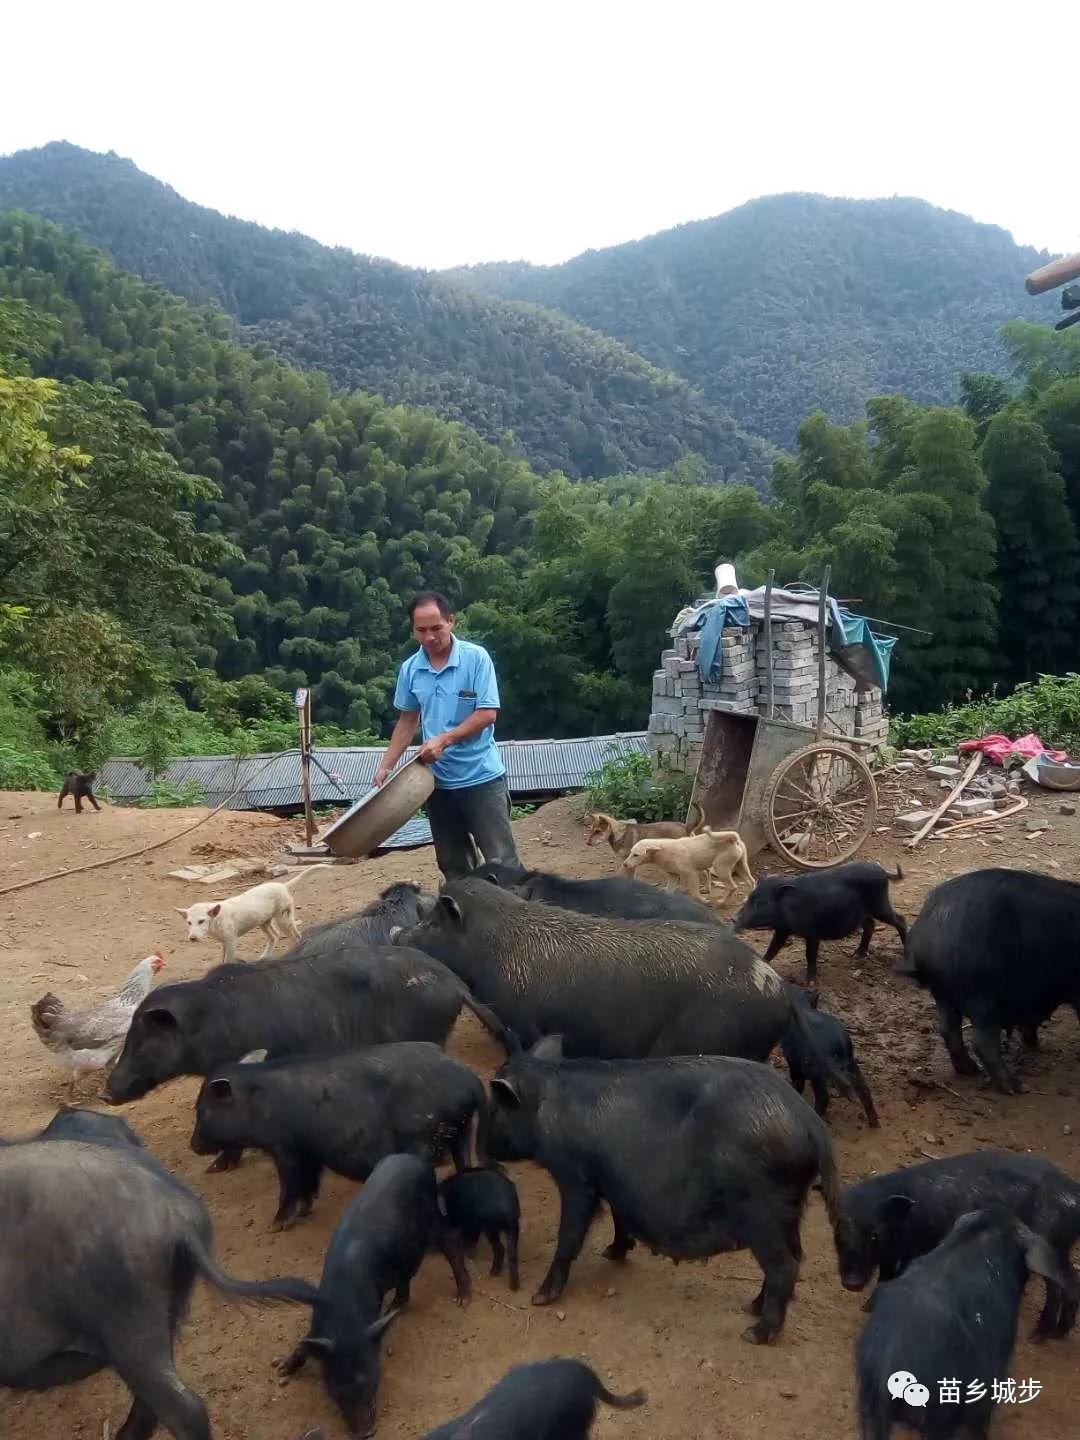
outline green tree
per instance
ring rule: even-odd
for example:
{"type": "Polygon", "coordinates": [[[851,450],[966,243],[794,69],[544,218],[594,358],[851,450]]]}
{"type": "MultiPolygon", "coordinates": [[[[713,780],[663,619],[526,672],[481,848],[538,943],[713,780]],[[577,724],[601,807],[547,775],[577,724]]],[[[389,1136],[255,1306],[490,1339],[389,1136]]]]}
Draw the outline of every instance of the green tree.
{"type": "Polygon", "coordinates": [[[1043,430],[1019,403],[999,411],[989,422],[982,448],[982,461],[988,484],[987,503],[997,526],[997,577],[1002,603],[999,647],[1009,666],[1001,681],[1007,685],[1075,667],[1080,582],[1080,546],[1056,459],[1043,430]]]}

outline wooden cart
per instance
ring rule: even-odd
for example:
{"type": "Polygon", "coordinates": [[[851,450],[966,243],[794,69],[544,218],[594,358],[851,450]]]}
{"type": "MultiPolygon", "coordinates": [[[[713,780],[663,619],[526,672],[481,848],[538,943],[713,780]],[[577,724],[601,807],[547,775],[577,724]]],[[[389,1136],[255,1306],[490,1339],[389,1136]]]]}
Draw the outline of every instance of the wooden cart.
{"type": "Polygon", "coordinates": [[[709,712],[694,792],[709,827],[738,830],[752,857],[768,844],[799,868],[812,870],[837,864],[854,856],[872,833],[877,811],[877,794],[873,774],[858,750],[873,743],[846,736],[825,737],[826,685],[826,621],[829,574],[828,568],[819,591],[818,641],[819,645],[818,716],[817,727],[798,725],[774,718],[772,696],[771,591],[774,578],[771,571],[765,597],[766,713],[737,713],[724,707],[723,702],[702,703],[709,712]]]}

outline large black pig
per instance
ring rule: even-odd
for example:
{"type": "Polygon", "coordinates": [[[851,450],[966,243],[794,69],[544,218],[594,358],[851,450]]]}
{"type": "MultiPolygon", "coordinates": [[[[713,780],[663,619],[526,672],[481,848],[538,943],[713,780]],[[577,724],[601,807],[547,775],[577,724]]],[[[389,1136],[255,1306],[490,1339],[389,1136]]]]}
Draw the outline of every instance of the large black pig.
{"type": "Polygon", "coordinates": [[[0,1148],[0,1292],[5,1298],[7,1320],[0,1330],[0,1387],[38,1390],[78,1381],[107,1367],[115,1370],[133,1394],[132,1408],[119,1433],[131,1440],[146,1440],[159,1424],[178,1440],[211,1440],[206,1405],[177,1375],[173,1357],[175,1335],[198,1277],[224,1293],[258,1299],[312,1303],[315,1289],[302,1280],[238,1281],[221,1270],[212,1258],[212,1227],[205,1204],[139,1146],[98,1140],[90,1144],[73,1139],[32,1141],[0,1148]]]}
{"type": "Polygon", "coordinates": [[[772,1067],[749,1061],[707,1056],[635,1061],[562,1060],[558,1037],[546,1037],[527,1054],[514,1055],[496,1073],[485,1118],[483,1147],[495,1160],[533,1160],[551,1173],[560,1192],[561,1214],[555,1255],[533,1303],[549,1304],[563,1292],[573,1262],[602,1203],[610,1207],[615,1233],[607,1256],[621,1262],[639,1239],[655,1253],[677,1260],[700,1259],[730,1250],[749,1249],[765,1274],[763,1284],[749,1311],[758,1317],[743,1337],[760,1344],[779,1334],[795,1287],[802,1255],[800,1224],[809,1190],[818,1179],[830,1218],[836,1213],[837,1175],[827,1126],[772,1067]]]}
{"type": "Polygon", "coordinates": [[[449,882],[428,916],[415,927],[395,933],[393,942],[421,949],[447,964],[526,1046],[546,1034],[562,1034],[567,1055],[619,1058],[698,1054],[724,1054],[764,1060],[785,1031],[793,1008],[776,973],[724,925],[648,920],[630,921],[587,915],[524,900],[484,880],[471,876],[449,882]]]}
{"type": "Polygon", "coordinates": [[[402,1042],[329,1056],[303,1057],[216,1067],[204,1082],[197,1100],[191,1147],[199,1155],[249,1148],[261,1149],[273,1158],[279,1176],[280,1198],[273,1226],[283,1228],[310,1212],[324,1167],[354,1180],[365,1180],[382,1157],[393,1152],[410,1152],[436,1164],[448,1150],[460,1171],[467,1165],[470,1125],[485,1101],[484,1086],[472,1070],[447,1056],[437,1045],[424,1042],[402,1042]]]}
{"type": "Polygon", "coordinates": [[[634,879],[618,876],[583,879],[569,879],[553,873],[516,867],[499,862],[487,862],[473,872],[475,876],[489,880],[523,898],[587,914],[626,919],[668,919],[710,924],[726,923],[708,905],[681,891],[666,891],[634,879]]]}
{"type": "Polygon", "coordinates": [[[895,1424],[903,1424],[937,1440],[982,1440],[987,1434],[994,1402],[991,1380],[1007,1377],[1018,1326],[1019,1309],[1029,1272],[1043,1276],[1076,1301],[1077,1281],[1070,1268],[1064,1267],[1046,1240],[1036,1235],[1004,1207],[988,1207],[962,1216],[939,1246],[913,1262],[902,1275],[881,1287],[855,1353],[861,1440],[888,1440],[895,1424]],[[900,1389],[901,1376],[921,1391],[914,1406],[900,1389]],[[943,1390],[949,1382],[956,1387],[955,1396],[943,1390]]]}
{"type": "Polygon", "coordinates": [[[556,1358],[514,1367],[467,1412],[427,1433],[423,1440],[588,1440],[599,1402],[621,1410],[645,1404],[645,1393],[639,1390],[623,1396],[611,1393],[587,1364],[571,1358],[556,1358]]]}
{"type": "Polygon", "coordinates": [[[903,941],[907,931],[906,921],[892,908],[888,883],[904,878],[899,866],[894,876],[874,862],[854,862],[818,872],[799,875],[774,875],[759,881],[733,921],[735,931],[772,929],[773,933],[763,959],[770,963],[792,936],[804,938],[807,984],[815,984],[820,941],[841,939],[861,928],[861,936],[855,959],[865,958],[877,920],[894,927],[903,941]]]}
{"type": "Polygon", "coordinates": [[[372,946],[320,955],[286,955],[252,963],[217,966],[201,979],[157,987],[139,1006],[104,1094],[112,1104],[136,1100],[155,1087],[179,1075],[201,1075],[261,1048],[271,1056],[332,1053],[355,1047],[412,1039],[444,1044],[462,1008],[467,1007],[501,1036],[501,1028],[484,1006],[477,1006],[458,977],[430,956],[392,946],[372,946]]]}
{"type": "MultiPolygon", "coordinates": [[[[882,1283],[892,1280],[914,1260],[938,1245],[963,1213],[996,1204],[1004,1206],[1049,1243],[1064,1269],[1069,1269],[1071,1245],[1080,1237],[1080,1185],[1047,1159],[990,1149],[936,1159],[874,1176],[846,1187],[840,1195],[836,1242],[841,1281],[847,1289],[862,1290],[877,1273],[882,1283]]],[[[1048,1279],[1046,1301],[1036,1329],[1036,1338],[1065,1335],[1075,1322],[1075,1309],[1048,1279]]]]}
{"type": "Polygon", "coordinates": [[[897,972],[911,975],[930,992],[936,1005],[939,1027],[957,1075],[976,1075],[979,1068],[963,1043],[962,1020],[971,1019],[973,1048],[996,1089],[1004,1093],[1018,1093],[1022,1086],[1003,1061],[1002,1030],[1014,1026],[1029,1038],[1061,1005],[1071,1005],[1080,1017],[1080,884],[1032,872],[992,867],[954,877],[931,890],[907,937],[904,962],[897,972]]]}

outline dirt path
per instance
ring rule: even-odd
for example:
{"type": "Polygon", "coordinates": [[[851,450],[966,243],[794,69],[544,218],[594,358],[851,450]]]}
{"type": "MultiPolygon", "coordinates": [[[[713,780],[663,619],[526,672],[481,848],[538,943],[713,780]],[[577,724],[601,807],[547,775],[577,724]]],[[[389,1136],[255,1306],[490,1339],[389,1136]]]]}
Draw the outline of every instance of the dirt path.
{"type": "MultiPolygon", "coordinates": [[[[562,1353],[586,1356],[615,1390],[646,1386],[651,1403],[641,1411],[602,1413],[595,1433],[613,1440],[727,1440],[746,1435],[775,1440],[854,1436],[851,1349],[861,1324],[860,1298],[842,1292],[820,1201],[811,1204],[804,1236],[807,1259],[782,1342],[756,1350],[741,1341],[742,1304],[756,1292],[760,1278],[748,1254],[677,1267],[637,1251],[623,1271],[603,1260],[607,1223],[594,1227],[559,1311],[531,1309],[527,1298],[550,1258],[557,1217],[554,1189],[535,1168],[514,1166],[524,1208],[523,1289],[517,1297],[475,1264],[476,1298],[463,1314],[454,1307],[449,1272],[438,1256],[426,1262],[414,1288],[413,1307],[388,1336],[380,1403],[380,1440],[412,1440],[469,1405],[514,1362],[562,1353]]],[[[1080,1033],[1071,1014],[1046,1029],[1042,1053],[1020,1062],[1028,1093],[1007,1099],[951,1074],[925,995],[889,977],[896,937],[880,930],[869,961],[857,971],[849,958],[856,941],[822,948],[821,1003],[850,1023],[883,1121],[879,1132],[869,1132],[854,1106],[839,1100],[831,1118],[843,1178],[988,1144],[1039,1153],[1080,1175],[1080,1033]]],[[[270,854],[298,835],[298,827],[269,817],[224,815],[150,857],[0,898],[0,1124],[8,1136],[42,1125],[55,1110],[59,1073],[30,1028],[28,1008],[47,988],[79,1004],[108,993],[137,959],[159,947],[167,958],[166,980],[199,975],[217,952],[186,945],[173,907],[207,895],[165,876],[168,869],[215,854],[270,854]]],[[[181,1346],[180,1371],[209,1403],[217,1440],[296,1440],[307,1426],[321,1425],[328,1440],[344,1433],[313,1372],[280,1387],[270,1366],[302,1333],[305,1311],[241,1309],[199,1291],[181,1346]]],[[[197,1082],[187,1079],[159,1090],[123,1111],[161,1160],[208,1200],[220,1257],[244,1277],[294,1272],[316,1280],[328,1239],[353,1186],[329,1176],[312,1219],[281,1236],[269,1234],[275,1184],[269,1161],[250,1158],[239,1171],[210,1177],[188,1146],[197,1082]]],[[[185,828],[198,813],[109,809],[77,818],[46,795],[0,795],[0,884],[111,855],[185,828]]],[[[1055,800],[1037,796],[1027,813],[999,827],[1002,837],[933,842],[903,862],[906,879],[894,888],[898,909],[913,918],[927,889],[948,875],[991,863],[1036,868],[1078,879],[1080,820],[1059,816],[1055,800]],[[1025,822],[1044,813],[1053,828],[1032,840],[1025,822]]],[[[113,1435],[128,1406],[118,1380],[104,1376],[39,1396],[0,1392],[0,1433],[12,1440],[100,1440],[106,1419],[113,1435]]],[[[999,1439],[1063,1440],[1076,1434],[1077,1337],[1038,1349],[1022,1338],[1013,1362],[1013,1377],[1041,1380],[1043,1391],[1031,1404],[1002,1407],[994,1428],[999,1439]]],[[[300,924],[356,909],[393,880],[413,877],[433,887],[437,873],[429,850],[313,874],[298,891],[300,924]]],[[[610,873],[610,852],[586,849],[568,803],[559,801],[517,825],[523,859],[573,876],[610,873]]],[[[453,1037],[451,1051],[488,1076],[500,1056],[471,1019],[453,1037]]],[[[903,851],[887,833],[866,853],[893,865],[903,851]]],[[[793,946],[778,957],[781,973],[801,980],[801,953],[793,946]]],[[[1036,1313],[1034,1292],[1021,1325],[1026,1338],[1036,1313]]],[[[766,853],[757,868],[776,868],[766,853]]]]}

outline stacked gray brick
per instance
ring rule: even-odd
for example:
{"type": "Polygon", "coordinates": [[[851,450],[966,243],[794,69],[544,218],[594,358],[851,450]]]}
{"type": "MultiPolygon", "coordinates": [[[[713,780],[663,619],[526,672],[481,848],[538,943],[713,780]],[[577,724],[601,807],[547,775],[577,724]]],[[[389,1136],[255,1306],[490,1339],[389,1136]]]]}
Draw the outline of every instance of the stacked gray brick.
{"type": "MultiPolygon", "coordinates": [[[[701,682],[697,666],[698,635],[680,636],[661,658],[661,668],[654,672],[652,711],[649,722],[649,745],[655,759],[662,767],[694,774],[700,758],[708,713],[712,710],[765,715],[767,708],[767,687],[763,625],[757,623],[748,628],[731,626],[722,634],[722,670],[718,681],[701,682]]],[[[773,624],[773,717],[811,729],[816,725],[818,705],[818,651],[816,625],[784,620],[773,624]]],[[[826,661],[826,735],[842,735],[883,743],[889,727],[879,688],[859,689],[854,678],[828,657],[826,661]]]]}

